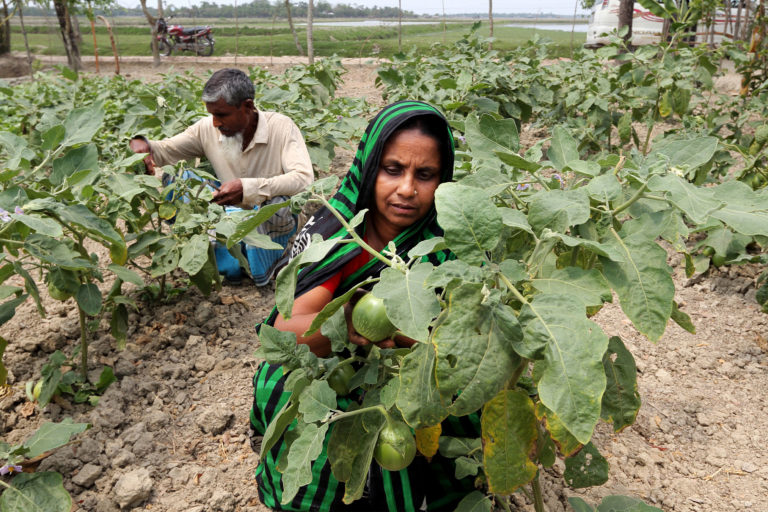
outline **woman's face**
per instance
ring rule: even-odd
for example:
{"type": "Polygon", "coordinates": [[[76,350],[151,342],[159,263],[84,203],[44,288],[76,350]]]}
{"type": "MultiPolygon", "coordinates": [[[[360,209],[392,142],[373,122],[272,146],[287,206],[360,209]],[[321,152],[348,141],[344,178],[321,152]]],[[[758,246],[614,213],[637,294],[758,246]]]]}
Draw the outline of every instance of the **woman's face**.
{"type": "Polygon", "coordinates": [[[391,229],[399,233],[425,216],[433,204],[435,191],[440,183],[441,175],[441,160],[437,140],[424,134],[417,128],[397,132],[385,143],[375,183],[375,214],[380,222],[384,222],[391,229]]]}

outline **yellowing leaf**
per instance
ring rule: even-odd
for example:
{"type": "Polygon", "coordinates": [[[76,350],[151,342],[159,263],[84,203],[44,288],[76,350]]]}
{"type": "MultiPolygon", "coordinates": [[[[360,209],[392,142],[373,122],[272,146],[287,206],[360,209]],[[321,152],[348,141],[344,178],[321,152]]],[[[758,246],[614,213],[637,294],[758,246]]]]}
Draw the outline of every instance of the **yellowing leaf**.
{"type": "Polygon", "coordinates": [[[537,435],[536,418],[534,414],[534,404],[523,390],[502,390],[484,406],[482,414],[482,429],[484,469],[487,477],[489,492],[500,494],[510,494],[534,478],[538,469],[528,456],[534,448],[537,435]]]}
{"type": "Polygon", "coordinates": [[[437,453],[439,445],[439,438],[442,431],[441,423],[433,426],[419,429],[415,431],[416,444],[418,452],[422,454],[429,459],[437,453]]]}

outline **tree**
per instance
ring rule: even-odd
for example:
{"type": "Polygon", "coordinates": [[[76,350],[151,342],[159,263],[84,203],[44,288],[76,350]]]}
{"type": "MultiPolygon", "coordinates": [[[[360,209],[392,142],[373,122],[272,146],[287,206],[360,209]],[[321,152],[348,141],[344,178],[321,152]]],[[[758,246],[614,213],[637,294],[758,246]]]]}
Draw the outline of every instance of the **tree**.
{"type": "Polygon", "coordinates": [[[634,9],[634,0],[621,0],[620,2],[618,18],[619,20],[618,26],[620,32],[623,27],[627,27],[627,31],[624,36],[624,40],[629,45],[631,45],[632,30],[634,9]]]}
{"type": "Polygon", "coordinates": [[[151,45],[153,57],[153,65],[156,67],[160,66],[160,59],[157,38],[157,19],[163,17],[163,13],[162,0],[158,0],[158,18],[153,17],[147,8],[146,3],[147,0],[140,0],[142,11],[151,27],[151,37],[152,35],[151,45]]]}
{"type": "Polygon", "coordinates": [[[290,0],[285,0],[285,4],[289,26],[296,46],[300,56],[304,55],[303,47],[302,47],[297,35],[293,22],[291,12],[290,0]]]}
{"type": "Polygon", "coordinates": [[[0,23],[0,55],[5,54],[10,52],[11,35],[10,20],[7,3],[3,0],[2,11],[3,23],[0,23]]]}
{"type": "MultiPolygon", "coordinates": [[[[492,0],[489,0],[489,27],[490,25],[489,34],[489,38],[493,38],[493,31],[494,27],[493,20],[493,7],[492,0]]],[[[493,44],[491,40],[489,43],[489,50],[492,49],[493,44]]]]}
{"type": "Polygon", "coordinates": [[[314,62],[314,57],[313,34],[313,11],[314,9],[313,0],[309,0],[307,10],[307,44],[308,64],[313,66],[314,62]]]}
{"type": "Polygon", "coordinates": [[[72,22],[72,18],[70,14],[70,8],[67,0],[53,0],[54,8],[58,19],[63,42],[68,61],[68,66],[75,71],[81,70],[80,49],[72,22]]]}

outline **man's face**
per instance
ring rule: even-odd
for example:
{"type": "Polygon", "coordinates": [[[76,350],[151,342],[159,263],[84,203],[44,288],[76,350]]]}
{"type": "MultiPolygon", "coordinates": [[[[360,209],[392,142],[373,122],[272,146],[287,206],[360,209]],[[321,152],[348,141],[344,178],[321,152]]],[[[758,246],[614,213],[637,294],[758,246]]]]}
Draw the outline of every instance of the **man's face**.
{"type": "Polygon", "coordinates": [[[206,103],[206,109],[213,117],[213,125],[226,137],[231,137],[238,133],[242,133],[251,121],[253,113],[253,100],[247,99],[238,106],[229,105],[223,98],[213,102],[206,103]]]}

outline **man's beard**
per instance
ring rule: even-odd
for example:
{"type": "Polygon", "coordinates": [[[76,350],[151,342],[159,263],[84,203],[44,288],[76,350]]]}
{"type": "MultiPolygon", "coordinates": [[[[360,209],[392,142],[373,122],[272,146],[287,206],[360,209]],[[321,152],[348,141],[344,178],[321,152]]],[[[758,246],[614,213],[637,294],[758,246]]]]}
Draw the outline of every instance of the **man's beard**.
{"type": "Polygon", "coordinates": [[[233,167],[238,168],[239,166],[240,160],[242,153],[242,149],[243,135],[241,131],[231,136],[222,136],[221,141],[221,147],[225,158],[233,167]]]}

